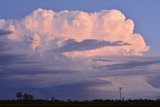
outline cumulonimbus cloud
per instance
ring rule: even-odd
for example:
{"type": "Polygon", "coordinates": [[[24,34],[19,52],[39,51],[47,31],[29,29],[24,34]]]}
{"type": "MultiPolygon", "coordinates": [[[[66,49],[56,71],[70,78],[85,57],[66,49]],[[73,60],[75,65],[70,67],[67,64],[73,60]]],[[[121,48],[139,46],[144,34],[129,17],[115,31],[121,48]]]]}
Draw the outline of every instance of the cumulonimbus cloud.
{"type": "MultiPolygon", "coordinates": [[[[91,41],[97,43],[97,41],[106,41],[113,43],[118,41],[129,44],[131,45],[108,46],[99,47],[95,46],[97,48],[88,49],[88,46],[83,45],[82,51],[79,49],[72,49],[72,51],[62,51],[60,52],[66,56],[73,57],[81,56],[86,57],[96,56],[115,55],[143,55],[143,53],[149,50],[149,46],[147,46],[142,36],[133,32],[134,30],[134,22],[130,19],[126,19],[123,13],[118,10],[104,10],[96,12],[91,13],[80,11],[70,11],[66,10],[58,12],[55,12],[51,10],[44,10],[39,8],[27,16],[20,20],[11,20],[13,19],[8,20],[0,19],[0,28],[3,31],[11,31],[12,33],[6,36],[10,41],[27,43],[30,47],[31,50],[37,50],[44,53],[49,50],[55,50],[65,45],[65,41],[73,39],[80,43],[83,43],[83,41],[92,39],[96,41],[91,41]]],[[[2,32],[5,33],[9,32],[2,32]]]]}

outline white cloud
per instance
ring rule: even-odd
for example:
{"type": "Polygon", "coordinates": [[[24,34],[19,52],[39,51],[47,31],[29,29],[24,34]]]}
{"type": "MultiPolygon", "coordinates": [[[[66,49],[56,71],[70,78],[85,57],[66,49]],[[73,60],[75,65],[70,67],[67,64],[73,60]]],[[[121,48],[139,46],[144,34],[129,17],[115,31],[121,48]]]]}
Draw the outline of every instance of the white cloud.
{"type": "Polygon", "coordinates": [[[90,39],[93,39],[101,41],[106,41],[113,42],[120,41],[131,45],[116,46],[118,47],[112,46],[108,46],[97,48],[93,50],[79,51],[67,52],[63,52],[64,55],[70,57],[87,57],[113,55],[143,55],[143,53],[149,50],[149,46],[147,46],[142,36],[133,32],[134,30],[134,22],[130,19],[126,19],[123,13],[118,10],[104,10],[92,13],[89,13],[81,11],[70,11],[66,10],[58,12],[55,12],[51,10],[44,10],[40,8],[31,13],[31,14],[20,20],[8,20],[0,19],[0,29],[8,30],[13,32],[8,37],[10,41],[28,43],[32,50],[37,50],[41,53],[45,53],[46,51],[58,48],[63,45],[64,41],[71,39],[73,39],[79,42],[90,39]]]}
{"type": "MultiPolygon", "coordinates": [[[[16,87],[25,87],[26,83],[31,89],[38,87],[40,88],[55,87],[59,85],[65,86],[67,83],[70,88],[76,87],[76,92],[80,86],[80,89],[84,87],[87,92],[93,91],[91,95],[99,93],[99,98],[107,92],[113,92],[114,94],[109,93],[113,98],[117,90],[119,86],[123,86],[127,90],[125,95],[129,98],[130,94],[135,96],[135,90],[144,97],[153,97],[153,95],[146,95],[145,92],[160,91],[156,87],[160,86],[154,83],[154,81],[158,81],[158,78],[148,79],[148,75],[154,75],[158,74],[159,70],[160,59],[156,57],[142,57],[143,53],[149,51],[149,46],[147,46],[142,36],[133,32],[134,30],[134,22],[130,19],[126,19],[124,15],[118,10],[107,10],[91,13],[80,11],[64,11],[56,12],[49,10],[37,9],[27,16],[20,20],[14,20],[12,19],[8,20],[0,19],[0,33],[4,36],[0,36],[0,58],[1,56],[0,65],[1,81],[6,81],[5,87],[13,88],[16,87]],[[132,86],[138,87],[136,89],[132,86]],[[141,92],[145,89],[144,93],[141,92]],[[102,85],[108,85],[105,87],[102,85]],[[98,81],[101,83],[96,83],[98,81]]],[[[63,87],[56,92],[64,91],[63,87]]]]}

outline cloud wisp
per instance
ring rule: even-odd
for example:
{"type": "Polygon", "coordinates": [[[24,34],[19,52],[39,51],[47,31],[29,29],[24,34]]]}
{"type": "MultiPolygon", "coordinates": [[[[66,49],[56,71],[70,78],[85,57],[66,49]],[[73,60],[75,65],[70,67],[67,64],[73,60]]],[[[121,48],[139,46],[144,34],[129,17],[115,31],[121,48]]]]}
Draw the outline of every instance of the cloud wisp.
{"type": "Polygon", "coordinates": [[[104,67],[108,68],[112,70],[119,70],[122,69],[120,70],[127,69],[128,69],[140,67],[148,66],[156,64],[160,64],[160,63],[159,59],[158,61],[153,60],[151,61],[132,61],[123,63],[117,64],[108,65],[99,67],[97,68],[103,68],[104,67]]]}
{"type": "Polygon", "coordinates": [[[12,33],[11,31],[7,30],[0,29],[0,36],[8,35],[12,33]]]}
{"type": "Polygon", "coordinates": [[[120,41],[113,42],[107,41],[101,41],[93,39],[88,39],[81,42],[77,42],[77,41],[73,39],[68,39],[70,40],[65,41],[64,45],[61,47],[55,50],[57,52],[68,52],[79,51],[83,51],[92,50],[105,47],[107,46],[111,46],[112,47],[116,46],[131,45],[128,43],[124,43],[120,41]]]}

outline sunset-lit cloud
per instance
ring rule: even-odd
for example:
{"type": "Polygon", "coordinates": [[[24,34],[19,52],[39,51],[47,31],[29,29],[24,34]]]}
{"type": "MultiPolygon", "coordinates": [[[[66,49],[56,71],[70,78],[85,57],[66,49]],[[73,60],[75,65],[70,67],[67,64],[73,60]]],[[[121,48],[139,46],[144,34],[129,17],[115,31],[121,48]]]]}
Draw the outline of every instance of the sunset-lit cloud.
{"type": "MultiPolygon", "coordinates": [[[[40,8],[32,12],[30,15],[29,15],[20,20],[11,20],[13,19],[8,20],[0,19],[0,29],[2,29],[0,32],[4,34],[12,32],[12,33],[6,37],[11,41],[18,42],[24,42],[34,50],[44,54],[44,52],[51,50],[55,50],[63,46],[66,41],[72,39],[80,43],[86,40],[92,39],[96,41],[93,41],[92,44],[97,44],[97,41],[102,41],[115,42],[119,41],[120,42],[129,44],[131,45],[107,46],[102,46],[98,48],[85,50],[81,51],[77,49],[78,50],[68,51],[62,52],[63,55],[70,57],[87,57],[113,55],[143,55],[143,53],[149,50],[149,46],[145,42],[141,35],[134,32],[134,23],[131,19],[127,19],[119,10],[104,10],[96,12],[90,13],[85,12],[81,11],[70,11],[66,10],[58,12],[55,12],[51,10],[44,10],[40,8]]],[[[83,46],[83,48],[88,47],[89,43],[83,46]]]]}
{"type": "Polygon", "coordinates": [[[45,10],[40,8],[21,19],[0,19],[0,84],[1,94],[7,93],[9,89],[14,89],[10,91],[13,95],[17,91],[28,91],[42,93],[38,95],[44,97],[53,97],[52,95],[57,98],[73,98],[82,99],[91,98],[89,99],[98,98],[111,98],[116,99],[119,86],[120,87],[124,87],[125,94],[125,98],[158,98],[157,92],[160,90],[158,83],[160,64],[160,57],[146,57],[142,55],[149,50],[149,46],[141,35],[134,32],[134,23],[131,19],[127,19],[121,11],[113,9],[114,10],[104,10],[96,12],[70,11],[66,10],[58,12],[51,10],[45,10]],[[41,95],[44,91],[46,95],[41,95]],[[154,93],[147,93],[152,92],[154,93]]]}

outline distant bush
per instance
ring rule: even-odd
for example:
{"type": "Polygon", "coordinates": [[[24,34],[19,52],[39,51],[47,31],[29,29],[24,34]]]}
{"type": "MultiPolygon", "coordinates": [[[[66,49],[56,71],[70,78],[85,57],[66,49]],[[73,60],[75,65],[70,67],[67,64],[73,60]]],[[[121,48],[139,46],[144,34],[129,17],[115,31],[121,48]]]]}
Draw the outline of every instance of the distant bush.
{"type": "Polygon", "coordinates": [[[22,92],[17,92],[16,94],[17,100],[34,100],[34,95],[26,93],[23,94],[22,92]]]}

